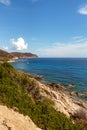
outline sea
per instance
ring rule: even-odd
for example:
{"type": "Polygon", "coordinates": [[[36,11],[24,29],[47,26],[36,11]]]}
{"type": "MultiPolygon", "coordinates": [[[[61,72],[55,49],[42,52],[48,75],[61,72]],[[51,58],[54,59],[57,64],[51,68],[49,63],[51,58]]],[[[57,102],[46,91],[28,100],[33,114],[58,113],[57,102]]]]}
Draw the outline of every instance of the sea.
{"type": "Polygon", "coordinates": [[[15,68],[34,75],[37,74],[35,75],[40,75],[42,76],[44,80],[43,82],[50,83],[58,83],[65,86],[66,87],[70,84],[75,84],[76,88],[75,86],[74,91],[82,92],[86,92],[87,94],[87,58],[32,58],[28,59],[20,59],[16,62],[14,62],[12,63],[15,68]]]}

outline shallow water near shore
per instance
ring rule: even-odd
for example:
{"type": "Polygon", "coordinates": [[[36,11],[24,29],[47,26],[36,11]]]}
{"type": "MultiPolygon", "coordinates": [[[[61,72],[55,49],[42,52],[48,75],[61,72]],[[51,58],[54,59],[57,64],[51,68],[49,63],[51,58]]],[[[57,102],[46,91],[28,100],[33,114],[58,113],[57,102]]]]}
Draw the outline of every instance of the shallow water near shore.
{"type": "Polygon", "coordinates": [[[80,92],[84,92],[87,93],[87,58],[33,58],[29,59],[20,59],[16,62],[12,63],[16,69],[21,70],[28,73],[35,74],[43,76],[44,80],[49,83],[50,82],[61,83],[59,84],[67,86],[69,84],[74,84],[77,86],[72,90],[80,92]]]}

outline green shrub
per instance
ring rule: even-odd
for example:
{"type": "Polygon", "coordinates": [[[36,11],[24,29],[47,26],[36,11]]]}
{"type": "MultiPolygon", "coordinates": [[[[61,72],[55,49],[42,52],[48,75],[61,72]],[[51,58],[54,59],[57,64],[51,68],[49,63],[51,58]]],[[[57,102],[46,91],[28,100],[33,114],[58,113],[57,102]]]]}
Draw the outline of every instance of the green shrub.
{"type": "Polygon", "coordinates": [[[72,123],[72,121],[66,117],[63,113],[57,112],[52,106],[52,101],[50,101],[44,97],[41,96],[39,90],[38,86],[35,85],[33,81],[30,80],[29,75],[22,73],[14,69],[14,68],[11,64],[7,63],[2,63],[4,64],[0,64],[0,102],[1,102],[9,107],[13,108],[14,107],[18,108],[19,112],[24,114],[30,116],[31,118],[37,125],[38,126],[44,130],[81,130],[80,126],[72,123]]]}

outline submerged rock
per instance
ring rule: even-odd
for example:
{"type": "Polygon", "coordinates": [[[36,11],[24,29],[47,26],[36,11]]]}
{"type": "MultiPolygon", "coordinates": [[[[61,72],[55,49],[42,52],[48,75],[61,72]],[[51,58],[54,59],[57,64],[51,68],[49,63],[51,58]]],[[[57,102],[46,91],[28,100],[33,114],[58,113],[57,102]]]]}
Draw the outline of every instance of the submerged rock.
{"type": "Polygon", "coordinates": [[[74,84],[69,84],[67,87],[67,89],[72,89],[76,87],[76,85],[74,84]]]}
{"type": "Polygon", "coordinates": [[[39,75],[34,75],[34,78],[37,80],[43,80],[43,76],[39,75]]]}
{"type": "Polygon", "coordinates": [[[70,92],[70,95],[73,96],[79,96],[78,92],[72,91],[74,92],[70,92]]]}
{"type": "Polygon", "coordinates": [[[79,97],[86,99],[87,98],[87,94],[83,93],[79,93],[79,97]]]}

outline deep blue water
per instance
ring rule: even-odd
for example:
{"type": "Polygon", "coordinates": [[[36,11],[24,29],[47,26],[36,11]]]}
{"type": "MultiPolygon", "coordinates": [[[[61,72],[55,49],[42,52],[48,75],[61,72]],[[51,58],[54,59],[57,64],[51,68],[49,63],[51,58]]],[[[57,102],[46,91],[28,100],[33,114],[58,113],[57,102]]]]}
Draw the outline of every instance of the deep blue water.
{"type": "Polygon", "coordinates": [[[44,77],[45,81],[50,82],[54,82],[59,83],[66,86],[69,84],[74,84],[76,85],[75,90],[78,91],[87,91],[87,58],[36,58],[34,59],[21,59],[17,62],[12,63],[16,69],[21,70],[28,73],[42,75],[44,77]]]}

